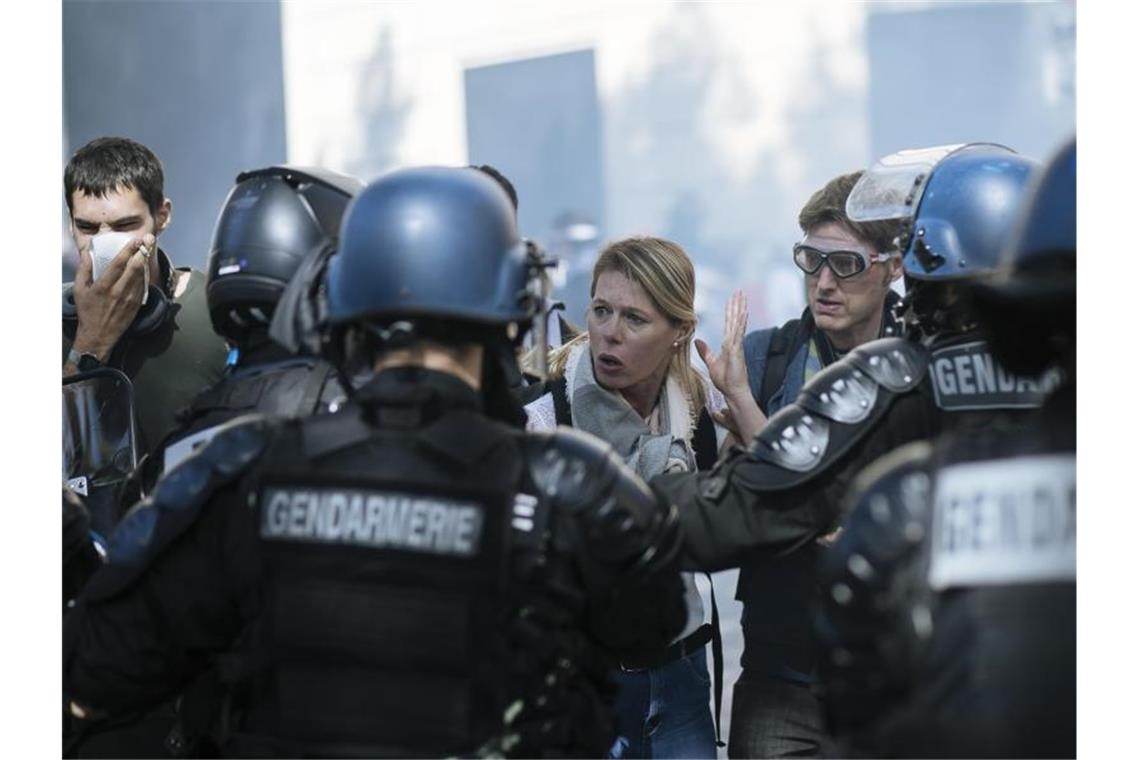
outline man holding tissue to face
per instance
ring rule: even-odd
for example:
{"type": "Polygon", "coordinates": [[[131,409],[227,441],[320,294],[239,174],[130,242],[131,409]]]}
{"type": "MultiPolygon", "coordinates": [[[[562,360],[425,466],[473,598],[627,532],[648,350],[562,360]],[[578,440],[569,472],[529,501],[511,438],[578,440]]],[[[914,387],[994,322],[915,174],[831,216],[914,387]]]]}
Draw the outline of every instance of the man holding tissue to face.
{"type": "Polygon", "coordinates": [[[126,137],[99,137],[76,151],[64,171],[65,192],[78,259],[75,282],[63,286],[63,376],[109,366],[123,371],[133,381],[138,427],[142,436],[138,450],[148,450],[173,425],[175,412],[188,403],[201,389],[219,380],[225,365],[227,347],[213,331],[206,305],[204,273],[185,268],[176,269],[156,240],[171,222],[172,202],[164,196],[162,164],[149,148],[126,137]]]}

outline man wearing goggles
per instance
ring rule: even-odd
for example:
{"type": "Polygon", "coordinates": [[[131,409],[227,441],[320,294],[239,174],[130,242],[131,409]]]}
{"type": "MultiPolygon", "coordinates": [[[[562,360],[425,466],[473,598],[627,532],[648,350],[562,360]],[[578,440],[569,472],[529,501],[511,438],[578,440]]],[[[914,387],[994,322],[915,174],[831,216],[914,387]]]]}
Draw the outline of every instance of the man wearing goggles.
{"type": "Polygon", "coordinates": [[[859,238],[851,228],[851,223],[836,219],[808,230],[804,239],[793,247],[793,260],[805,274],[810,312],[815,324],[825,335],[830,348],[841,353],[880,336],[883,325],[883,307],[892,282],[902,275],[901,261],[896,250],[876,251],[874,245],[859,238]]]}
{"type": "MultiPolygon", "coordinates": [[[[793,247],[793,260],[804,273],[808,306],[799,319],[753,333],[727,341],[720,358],[710,364],[710,374],[727,398],[737,421],[760,422],[794,400],[811,377],[858,345],[898,332],[891,311],[900,298],[891,291],[891,283],[902,275],[901,261],[894,249],[897,223],[853,223],[845,213],[846,200],[862,171],[836,177],[810,197],[797,219],[806,237],[793,247]],[[739,412],[733,407],[735,398],[746,398],[739,412]],[[764,416],[752,414],[753,400],[764,416]]],[[[816,664],[810,628],[814,575],[822,547],[813,541],[780,558],[757,555],[742,563],[736,597],[743,603],[742,625],[745,643],[741,677],[735,685],[728,756],[732,757],[820,756],[823,731],[821,704],[811,691],[816,664]]],[[[743,335],[741,296],[736,296],[725,317],[736,325],[734,335],[743,335]]],[[[745,441],[758,432],[741,425],[745,441]]]]}

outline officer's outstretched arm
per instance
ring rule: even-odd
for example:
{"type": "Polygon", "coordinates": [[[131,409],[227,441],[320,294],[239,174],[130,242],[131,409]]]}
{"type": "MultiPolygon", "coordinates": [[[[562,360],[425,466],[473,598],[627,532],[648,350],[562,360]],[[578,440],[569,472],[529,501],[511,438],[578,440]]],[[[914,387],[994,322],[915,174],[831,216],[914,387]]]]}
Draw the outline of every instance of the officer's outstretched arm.
{"type": "Polygon", "coordinates": [[[686,568],[714,571],[736,566],[758,552],[784,554],[834,528],[840,518],[842,497],[858,469],[896,446],[932,433],[923,425],[920,398],[913,392],[925,377],[928,360],[924,347],[899,338],[886,338],[863,345],[812,378],[794,403],[775,413],[748,449],[737,449],[708,473],[666,474],[653,479],[652,488],[679,508],[684,545],[682,565],[686,568]],[[903,424],[882,424],[888,412],[903,424]]]}
{"type": "Polygon", "coordinates": [[[100,717],[148,707],[177,691],[188,678],[206,667],[210,656],[228,644],[239,630],[242,606],[250,601],[239,590],[253,586],[249,560],[256,550],[256,514],[238,502],[235,481],[262,452],[266,442],[265,422],[244,417],[229,424],[202,450],[165,475],[150,497],[136,505],[124,518],[110,539],[106,564],[93,575],[64,623],[64,702],[78,706],[77,717],[100,717]],[[247,530],[241,523],[251,521],[247,530]]]}
{"type": "Polygon", "coordinates": [[[563,426],[553,433],[531,436],[529,459],[531,477],[551,503],[555,523],[552,534],[558,547],[575,557],[578,571],[589,598],[589,620],[592,633],[615,657],[636,654],[642,657],[664,648],[680,631],[685,621],[684,589],[678,566],[680,543],[677,509],[651,491],[642,480],[624,465],[611,447],[593,436],[563,426]]]}

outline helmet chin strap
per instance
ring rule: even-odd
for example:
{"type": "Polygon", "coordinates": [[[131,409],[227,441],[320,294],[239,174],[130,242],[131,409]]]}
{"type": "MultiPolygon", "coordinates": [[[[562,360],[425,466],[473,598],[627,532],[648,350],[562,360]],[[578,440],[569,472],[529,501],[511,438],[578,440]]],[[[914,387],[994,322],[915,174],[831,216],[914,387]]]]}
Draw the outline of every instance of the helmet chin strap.
{"type": "Polygon", "coordinates": [[[896,307],[896,315],[901,314],[907,336],[925,341],[941,336],[967,332],[979,328],[978,318],[968,298],[959,290],[957,299],[948,289],[958,287],[959,283],[915,283],[911,281],[905,294],[896,307]]]}

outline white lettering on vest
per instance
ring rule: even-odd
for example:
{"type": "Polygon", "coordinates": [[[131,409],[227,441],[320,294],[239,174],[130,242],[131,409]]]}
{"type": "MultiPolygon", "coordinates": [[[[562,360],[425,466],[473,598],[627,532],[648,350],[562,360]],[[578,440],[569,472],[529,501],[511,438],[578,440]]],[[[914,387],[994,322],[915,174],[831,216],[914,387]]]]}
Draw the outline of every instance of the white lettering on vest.
{"type": "Polygon", "coordinates": [[[384,493],[337,489],[314,490],[298,488],[268,488],[262,495],[261,536],[271,540],[293,540],[362,545],[468,556],[478,552],[484,510],[478,504],[395,493],[384,493]]]}
{"type": "Polygon", "coordinates": [[[1071,456],[1053,455],[960,464],[940,471],[935,489],[930,583],[933,588],[1075,579],[1076,561],[1075,459],[1071,456]]]}
{"type": "Polygon", "coordinates": [[[952,395],[957,394],[957,387],[954,374],[952,360],[945,358],[939,358],[934,363],[934,374],[940,390],[943,394],[952,395]]]}
{"type": "Polygon", "coordinates": [[[994,362],[992,356],[987,353],[977,353],[972,355],[973,365],[973,369],[977,382],[978,391],[982,393],[991,393],[996,391],[996,385],[994,373],[994,362]]]}
{"type": "Polygon", "coordinates": [[[960,355],[954,358],[954,364],[960,390],[964,394],[974,394],[976,391],[973,384],[972,373],[972,367],[969,356],[964,355],[960,355]]]}

